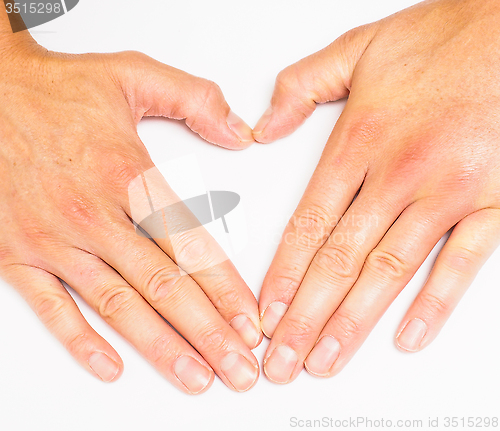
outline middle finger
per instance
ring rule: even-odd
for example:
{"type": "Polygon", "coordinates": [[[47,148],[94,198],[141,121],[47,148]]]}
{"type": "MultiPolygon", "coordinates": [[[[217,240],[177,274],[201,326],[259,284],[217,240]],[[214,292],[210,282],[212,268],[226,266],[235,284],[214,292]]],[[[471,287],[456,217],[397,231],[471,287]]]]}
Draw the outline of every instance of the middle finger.
{"type": "Polygon", "coordinates": [[[213,195],[208,193],[186,201],[181,201],[170,187],[157,167],[149,169],[132,181],[128,188],[128,202],[122,202],[129,216],[143,227],[161,249],[199,285],[225,320],[235,329],[251,349],[257,346],[262,338],[258,313],[258,305],[255,297],[221,247],[203,226],[201,222],[208,222],[211,218],[211,212],[217,213],[213,195]],[[191,202],[190,207],[184,202],[191,202]]]}
{"type": "Polygon", "coordinates": [[[95,253],[113,268],[151,304],[205,359],[217,374],[229,387],[239,391],[249,390],[258,378],[258,362],[244,342],[235,331],[222,317],[201,289],[189,275],[183,274],[176,264],[155,244],[148,239],[137,235],[133,225],[125,216],[111,235],[112,240],[101,244],[94,244],[95,253]]]}
{"type": "Polygon", "coordinates": [[[406,206],[406,202],[400,196],[378,190],[376,194],[372,187],[365,186],[338,224],[328,239],[315,256],[289,309],[276,329],[265,356],[264,371],[271,380],[277,383],[288,383],[298,375],[303,367],[303,362],[314,345],[323,327],[342,301],[356,281],[367,255],[377,244],[406,206]]]}

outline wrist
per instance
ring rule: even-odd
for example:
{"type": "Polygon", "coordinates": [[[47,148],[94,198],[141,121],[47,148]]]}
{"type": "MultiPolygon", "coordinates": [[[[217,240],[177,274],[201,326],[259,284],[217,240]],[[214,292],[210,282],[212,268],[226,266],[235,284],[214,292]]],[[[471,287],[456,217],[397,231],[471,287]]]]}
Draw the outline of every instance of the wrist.
{"type": "Polygon", "coordinates": [[[12,13],[8,14],[6,8],[5,3],[10,3],[10,0],[0,0],[0,55],[2,59],[2,63],[8,62],[9,59],[17,57],[36,49],[40,47],[30,34],[28,30],[25,30],[14,32],[11,21],[23,23],[20,15],[12,13]]]}

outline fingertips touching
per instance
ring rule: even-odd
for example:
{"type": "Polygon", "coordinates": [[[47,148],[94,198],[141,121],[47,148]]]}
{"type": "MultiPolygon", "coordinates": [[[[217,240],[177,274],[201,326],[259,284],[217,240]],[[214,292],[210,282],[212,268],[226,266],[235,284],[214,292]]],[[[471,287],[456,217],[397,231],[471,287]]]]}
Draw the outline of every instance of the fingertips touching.
{"type": "Polygon", "coordinates": [[[355,67],[376,32],[376,25],[368,25],[356,28],[344,34],[327,47],[305,58],[281,71],[277,76],[270,106],[254,126],[253,133],[254,140],[261,143],[269,143],[293,133],[314,111],[317,104],[340,100],[349,94],[351,80],[355,67]]]}
{"type": "Polygon", "coordinates": [[[126,51],[109,56],[112,68],[122,88],[137,123],[144,116],[160,116],[176,119],[184,119],[189,128],[209,142],[233,150],[246,148],[254,142],[251,128],[238,116],[232,111],[227,103],[219,86],[213,82],[190,74],[157,61],[140,52],[126,51]]]}

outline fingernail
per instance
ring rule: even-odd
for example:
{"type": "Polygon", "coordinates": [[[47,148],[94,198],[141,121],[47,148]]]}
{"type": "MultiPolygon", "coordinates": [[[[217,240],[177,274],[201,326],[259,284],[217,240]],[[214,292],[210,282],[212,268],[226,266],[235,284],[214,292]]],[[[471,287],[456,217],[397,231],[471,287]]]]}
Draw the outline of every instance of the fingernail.
{"type": "Polygon", "coordinates": [[[405,327],[397,337],[397,342],[400,347],[405,350],[412,352],[414,352],[418,350],[423,339],[428,330],[426,323],[420,319],[414,318],[413,320],[409,321],[405,327]]]}
{"type": "Polygon", "coordinates": [[[255,348],[261,337],[261,333],[257,329],[248,317],[244,315],[238,315],[231,320],[230,324],[240,336],[248,347],[251,349],[255,348]]]}
{"type": "Polygon", "coordinates": [[[314,375],[323,376],[327,375],[340,354],[340,343],[333,337],[328,335],[324,335],[312,350],[306,360],[305,365],[307,370],[314,375]]]}
{"type": "Polygon", "coordinates": [[[255,126],[253,130],[253,134],[255,135],[257,134],[261,134],[269,122],[272,116],[273,112],[272,106],[271,108],[270,106],[264,113],[258,121],[255,126]]]}
{"type": "Polygon", "coordinates": [[[180,356],[176,361],[174,365],[174,373],[176,376],[184,385],[191,394],[197,394],[204,390],[210,382],[212,373],[209,369],[193,358],[189,356],[180,356]]]}
{"type": "Polygon", "coordinates": [[[263,332],[268,338],[272,337],[278,325],[288,309],[287,305],[281,302],[276,301],[270,304],[266,309],[263,314],[261,321],[261,327],[263,332]]]}
{"type": "Polygon", "coordinates": [[[233,352],[226,355],[222,360],[220,364],[221,371],[237,391],[240,392],[246,391],[252,387],[258,376],[258,368],[250,363],[247,359],[238,353],[233,352]]]}
{"type": "Polygon", "coordinates": [[[252,142],[254,141],[253,137],[252,130],[243,120],[232,111],[230,111],[227,117],[227,123],[230,129],[239,137],[241,141],[246,142],[252,142]]]}
{"type": "Polygon", "coordinates": [[[117,363],[110,358],[105,354],[101,352],[95,352],[89,357],[88,363],[91,369],[100,377],[102,381],[107,382],[111,382],[119,372],[119,367],[117,363]]]}
{"type": "Polygon", "coordinates": [[[264,367],[265,372],[269,379],[277,383],[288,383],[291,379],[293,372],[298,361],[298,357],[295,351],[286,345],[281,345],[276,347],[270,356],[265,360],[264,367]]]}

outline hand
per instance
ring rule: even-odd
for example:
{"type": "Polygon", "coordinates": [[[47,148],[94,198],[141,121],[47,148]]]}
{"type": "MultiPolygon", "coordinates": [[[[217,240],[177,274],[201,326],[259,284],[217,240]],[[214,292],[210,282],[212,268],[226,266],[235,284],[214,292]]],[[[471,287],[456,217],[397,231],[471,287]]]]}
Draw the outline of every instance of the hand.
{"type": "Polygon", "coordinates": [[[0,82],[0,272],[22,295],[49,329],[83,367],[104,381],[116,380],[122,371],[122,361],[112,347],[89,326],[61,282],[65,281],[174,385],[187,393],[200,393],[209,387],[216,373],[230,388],[240,391],[248,390],[258,378],[258,364],[250,349],[258,345],[261,337],[257,302],[235,268],[203,227],[186,230],[193,217],[181,203],[164,212],[166,228],[174,227],[177,234],[152,241],[137,234],[131,219],[130,202],[135,202],[138,211],[149,202],[169,204],[179,201],[155,168],[137,133],[136,124],[144,116],[154,115],[186,120],[186,124],[206,140],[231,149],[242,149],[253,142],[250,128],[231,112],[220,90],[215,84],[167,66],[139,53],[71,55],[48,52],[30,40],[19,38],[1,47],[0,82]],[[165,318],[185,339],[178,335],[161,316],[165,318]],[[177,264],[191,274],[180,271],[177,264]]]}
{"type": "Polygon", "coordinates": [[[346,365],[393,300],[409,281],[440,238],[453,227],[452,233],[441,252],[427,281],[402,321],[396,336],[398,348],[412,353],[423,349],[435,338],[482,265],[498,244],[500,229],[500,125],[497,114],[500,109],[500,69],[497,61],[500,50],[500,6],[497,1],[441,0],[423,3],[376,23],[352,30],[321,51],[285,69],[278,76],[270,108],[255,127],[254,136],[257,141],[267,143],[291,133],[314,111],[316,104],[350,97],[330,137],[318,166],[286,230],[263,285],[260,301],[263,332],[272,339],[264,359],[266,376],[278,383],[287,383],[296,378],[304,364],[311,374],[327,377],[336,374],[346,365]]]}

